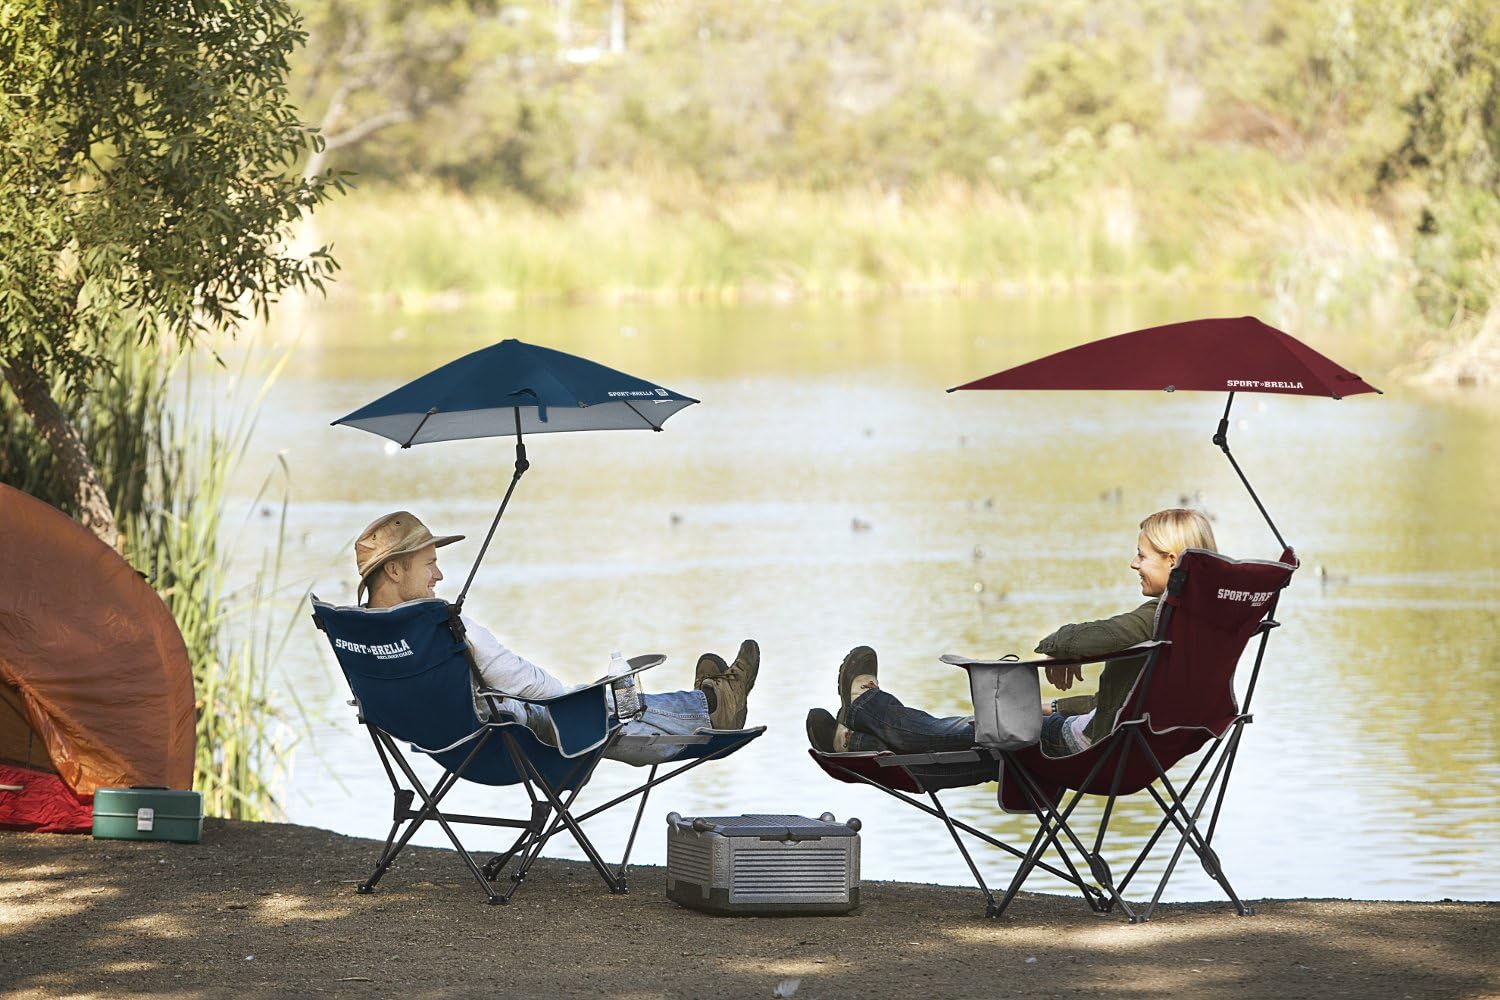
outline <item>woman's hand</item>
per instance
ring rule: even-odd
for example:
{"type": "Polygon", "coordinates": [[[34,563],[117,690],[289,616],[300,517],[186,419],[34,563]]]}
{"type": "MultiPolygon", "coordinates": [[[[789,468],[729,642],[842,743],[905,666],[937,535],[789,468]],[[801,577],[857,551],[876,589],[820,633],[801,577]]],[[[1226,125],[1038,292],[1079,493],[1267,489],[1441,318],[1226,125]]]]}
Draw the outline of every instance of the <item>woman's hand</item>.
{"type": "Polygon", "coordinates": [[[1081,682],[1083,678],[1081,665],[1063,665],[1049,665],[1045,667],[1046,676],[1048,681],[1052,686],[1065,691],[1071,688],[1075,680],[1081,682]]]}

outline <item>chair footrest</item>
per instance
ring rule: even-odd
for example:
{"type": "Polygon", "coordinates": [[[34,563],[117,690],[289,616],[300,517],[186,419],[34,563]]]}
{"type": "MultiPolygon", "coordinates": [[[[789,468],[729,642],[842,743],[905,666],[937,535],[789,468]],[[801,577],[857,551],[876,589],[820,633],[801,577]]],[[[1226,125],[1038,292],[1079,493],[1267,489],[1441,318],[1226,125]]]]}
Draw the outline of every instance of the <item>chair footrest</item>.
{"type": "Polygon", "coordinates": [[[709,742],[711,737],[698,734],[683,735],[677,734],[653,734],[639,735],[627,734],[617,737],[615,746],[619,748],[638,748],[665,745],[676,745],[680,746],[699,745],[709,742]]]}
{"type": "Polygon", "coordinates": [[[876,765],[883,767],[941,766],[978,763],[982,761],[993,759],[991,753],[976,748],[970,750],[898,755],[881,755],[874,758],[876,765]]]}
{"type": "Polygon", "coordinates": [[[740,729],[714,729],[706,727],[697,728],[692,734],[622,734],[617,737],[615,745],[619,747],[646,747],[655,745],[680,746],[694,746],[707,744],[720,737],[737,737],[754,738],[765,731],[765,726],[740,729]]]}

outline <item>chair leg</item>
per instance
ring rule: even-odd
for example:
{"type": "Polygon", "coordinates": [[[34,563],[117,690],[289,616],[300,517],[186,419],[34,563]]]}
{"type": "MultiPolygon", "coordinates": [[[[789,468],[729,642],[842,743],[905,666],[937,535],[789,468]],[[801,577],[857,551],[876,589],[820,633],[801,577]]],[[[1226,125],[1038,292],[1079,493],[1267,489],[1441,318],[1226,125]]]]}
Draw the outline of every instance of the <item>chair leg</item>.
{"type": "Polygon", "coordinates": [[[393,744],[386,747],[395,755],[396,763],[416,791],[422,797],[423,807],[407,827],[395,847],[384,855],[372,874],[358,890],[364,894],[375,891],[375,887],[417,831],[429,818],[436,820],[443,830],[484,892],[484,901],[489,904],[504,903],[484,879],[484,875],[455,833],[438,805],[450,791],[489,736],[480,738],[456,772],[447,772],[434,788],[434,794],[429,792],[393,744]]]}
{"type": "Polygon", "coordinates": [[[510,847],[500,854],[490,858],[483,867],[484,874],[489,881],[494,882],[510,861],[530,844],[531,840],[540,834],[550,816],[550,808],[544,803],[532,801],[532,818],[529,824],[524,828],[510,847]]]}
{"type": "Polygon", "coordinates": [[[404,848],[416,831],[429,816],[437,821],[485,893],[486,901],[492,905],[507,901],[497,895],[438,807],[442,797],[452,788],[489,739],[491,734],[487,733],[476,742],[474,747],[456,771],[448,772],[435,788],[441,792],[436,797],[428,792],[416,775],[388,738],[382,735],[397,764],[424,802],[424,807],[412,821],[389,856],[382,859],[376,873],[360,888],[360,892],[370,892],[398,853],[404,848]]]}
{"type": "MultiPolygon", "coordinates": [[[[610,800],[574,817],[576,822],[580,824],[617,805],[645,792],[658,785],[663,784],[695,768],[733,753],[755,737],[747,737],[739,741],[728,745],[716,753],[694,759],[659,777],[648,777],[647,781],[636,787],[618,795],[610,800]]],[[[652,767],[652,776],[660,765],[652,767]]]]}
{"type": "Polygon", "coordinates": [[[1143,747],[1163,786],[1172,799],[1167,803],[1153,787],[1148,789],[1182,836],[1147,910],[1148,917],[1154,911],[1185,845],[1192,848],[1207,872],[1220,886],[1234,906],[1238,915],[1245,916],[1253,915],[1253,910],[1241,901],[1225,875],[1219,858],[1197,827],[1196,821],[1213,790],[1225,763],[1230,759],[1227,755],[1221,757],[1210,778],[1204,793],[1191,814],[1150,748],[1142,742],[1143,747]],[[1184,815],[1180,821],[1176,815],[1179,811],[1184,815]]]}
{"type": "MultiPolygon", "coordinates": [[[[1122,894],[1136,875],[1156,844],[1171,822],[1170,818],[1164,814],[1153,833],[1147,840],[1119,885],[1122,894]]],[[[1198,765],[1184,787],[1183,794],[1189,794],[1212,759],[1220,741],[1215,741],[1198,765]]]]}
{"type": "MultiPolygon", "coordinates": [[[[638,810],[618,877],[623,878],[634,839],[645,808],[644,798],[653,788],[697,767],[733,753],[750,741],[753,735],[727,745],[717,752],[690,761],[659,777],[655,776],[660,765],[653,765],[646,781],[634,788],[622,793],[602,804],[592,807],[588,811],[574,816],[574,821],[580,825],[592,818],[638,795],[642,796],[643,800],[638,810]]],[[[561,820],[555,820],[543,839],[549,838],[565,828],[561,820]]]]}
{"type": "Polygon", "coordinates": [[[940,817],[970,870],[986,900],[985,917],[998,917],[1004,908],[998,907],[993,894],[987,885],[978,867],[963,842],[955,825],[943,807],[935,791],[929,790],[927,794],[932,802],[935,813],[940,817]]]}
{"type": "MultiPolygon", "coordinates": [[[[1071,869],[1064,846],[1058,837],[1063,834],[1085,862],[1106,899],[1096,912],[1106,912],[1117,904],[1133,923],[1136,918],[1136,914],[1114,885],[1108,864],[1100,854],[1088,851],[1067,821],[1083,798],[1083,790],[1076,791],[1066,807],[1060,813],[1028,771],[1007,754],[1007,762],[1020,781],[1022,789],[1039,823],[1039,846],[1017,874],[1023,881],[1037,865],[1048,846],[1053,845],[1071,869]]],[[[1096,764],[1080,787],[1088,787],[1109,759],[1110,753],[1123,753],[1123,750],[1110,750],[1096,764]]]]}
{"type": "MultiPolygon", "coordinates": [[[[535,838],[531,843],[520,867],[512,879],[518,882],[523,880],[530,867],[540,856],[542,851],[551,838],[567,826],[561,819],[552,820],[552,806],[545,800],[536,800],[532,785],[532,779],[527,779],[526,786],[529,793],[533,795],[535,838]]],[[[568,812],[579,794],[587,784],[610,744],[606,744],[578,761],[559,783],[560,787],[572,786],[561,812],[568,812]]],[[[623,878],[617,878],[623,891],[623,878]]],[[[575,823],[582,822],[575,817],[575,823]]],[[[610,891],[616,891],[612,885],[610,891]]]]}
{"type": "Polygon", "coordinates": [[[659,765],[652,765],[647,780],[642,789],[639,806],[627,840],[627,844],[617,874],[617,878],[624,882],[628,869],[628,862],[638,830],[656,774],[659,765]]]}
{"type": "Polygon", "coordinates": [[[1028,773],[1017,768],[1023,791],[1038,823],[1038,829],[1026,854],[1018,868],[1000,906],[1002,912],[1016,896],[1033,871],[1039,868],[1050,870],[1041,860],[1050,845],[1055,850],[1072,877],[1068,880],[1080,890],[1086,902],[1094,912],[1107,912],[1118,899],[1109,886],[1107,866],[1101,871],[1098,859],[1086,850],[1066,822],[1081,799],[1081,794],[1076,794],[1065,809],[1059,814],[1028,773]],[[1105,887],[1103,891],[1083,881],[1059,836],[1065,832],[1084,861],[1088,863],[1092,876],[1105,887]]]}
{"type": "MultiPolygon", "coordinates": [[[[887,787],[855,771],[841,768],[843,772],[859,782],[866,784],[918,810],[944,821],[952,832],[961,831],[988,845],[1020,859],[1028,857],[1025,852],[947,814],[903,793],[887,787]]],[[[1065,863],[1069,870],[1064,871],[1038,859],[1034,866],[1062,880],[1074,885],[1089,899],[1091,908],[1098,909],[1098,890],[1084,882],[1069,860],[1065,858],[1065,863]]],[[[980,878],[980,889],[986,894],[987,915],[998,916],[1004,909],[996,903],[992,914],[993,895],[980,878]]],[[[962,843],[959,850],[964,851],[962,843]]]]}
{"type": "MultiPolygon", "coordinates": [[[[575,787],[567,804],[563,802],[555,790],[531,761],[521,754],[513,738],[508,732],[503,735],[514,759],[536,782],[557,814],[559,820],[564,824],[612,893],[623,894],[628,891],[622,882],[616,878],[603,861],[589,839],[568,811],[568,806],[579,790],[575,787]]],[[[545,838],[539,838],[538,853],[545,838]]]]}

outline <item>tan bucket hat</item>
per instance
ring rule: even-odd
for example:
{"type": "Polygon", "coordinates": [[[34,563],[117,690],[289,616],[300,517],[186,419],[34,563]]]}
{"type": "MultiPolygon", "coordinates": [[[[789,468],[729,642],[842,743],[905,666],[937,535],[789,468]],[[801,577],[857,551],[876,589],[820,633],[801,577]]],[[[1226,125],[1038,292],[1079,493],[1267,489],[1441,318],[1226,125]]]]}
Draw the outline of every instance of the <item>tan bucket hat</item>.
{"type": "Polygon", "coordinates": [[[417,551],[430,545],[440,547],[465,539],[464,535],[435,536],[416,516],[407,511],[397,511],[379,517],[362,531],[355,544],[355,553],[360,581],[356,599],[362,601],[371,576],[389,559],[417,551]]]}

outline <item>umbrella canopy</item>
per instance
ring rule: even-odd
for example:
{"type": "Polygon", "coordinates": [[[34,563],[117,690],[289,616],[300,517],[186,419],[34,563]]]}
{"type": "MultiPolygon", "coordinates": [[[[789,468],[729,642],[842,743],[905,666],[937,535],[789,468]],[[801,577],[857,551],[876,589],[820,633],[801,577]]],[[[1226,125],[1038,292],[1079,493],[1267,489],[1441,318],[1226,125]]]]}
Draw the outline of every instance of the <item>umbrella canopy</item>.
{"type": "Polygon", "coordinates": [[[1033,390],[1199,390],[1228,392],[1228,400],[1212,441],[1222,450],[1284,550],[1284,559],[1292,558],[1291,551],[1230,451],[1228,443],[1229,413],[1237,391],[1323,396],[1337,398],[1379,390],[1290,335],[1252,317],[1203,319],[1149,328],[1091,342],[954,387],[947,391],[1008,389],[1033,390]]]}
{"type": "Polygon", "coordinates": [[[451,361],[337,420],[333,424],[357,427],[409,447],[414,444],[482,437],[585,430],[638,429],[661,430],[665,421],[678,411],[698,401],[648,381],[564,352],[508,339],[451,361]]]}
{"type": "Polygon", "coordinates": [[[530,467],[523,440],[525,433],[630,429],[661,431],[666,420],[678,411],[699,401],[647,381],[568,353],[508,339],[451,361],[333,422],[371,432],[408,448],[414,444],[509,435],[516,436],[514,473],[454,607],[460,609],[520,478],[530,467]]]}
{"type": "Polygon", "coordinates": [[[948,391],[990,389],[1188,390],[1274,393],[1325,396],[1336,398],[1380,390],[1288,334],[1251,317],[1201,319],[1140,330],[1084,344],[956,387],[948,391]]]}

